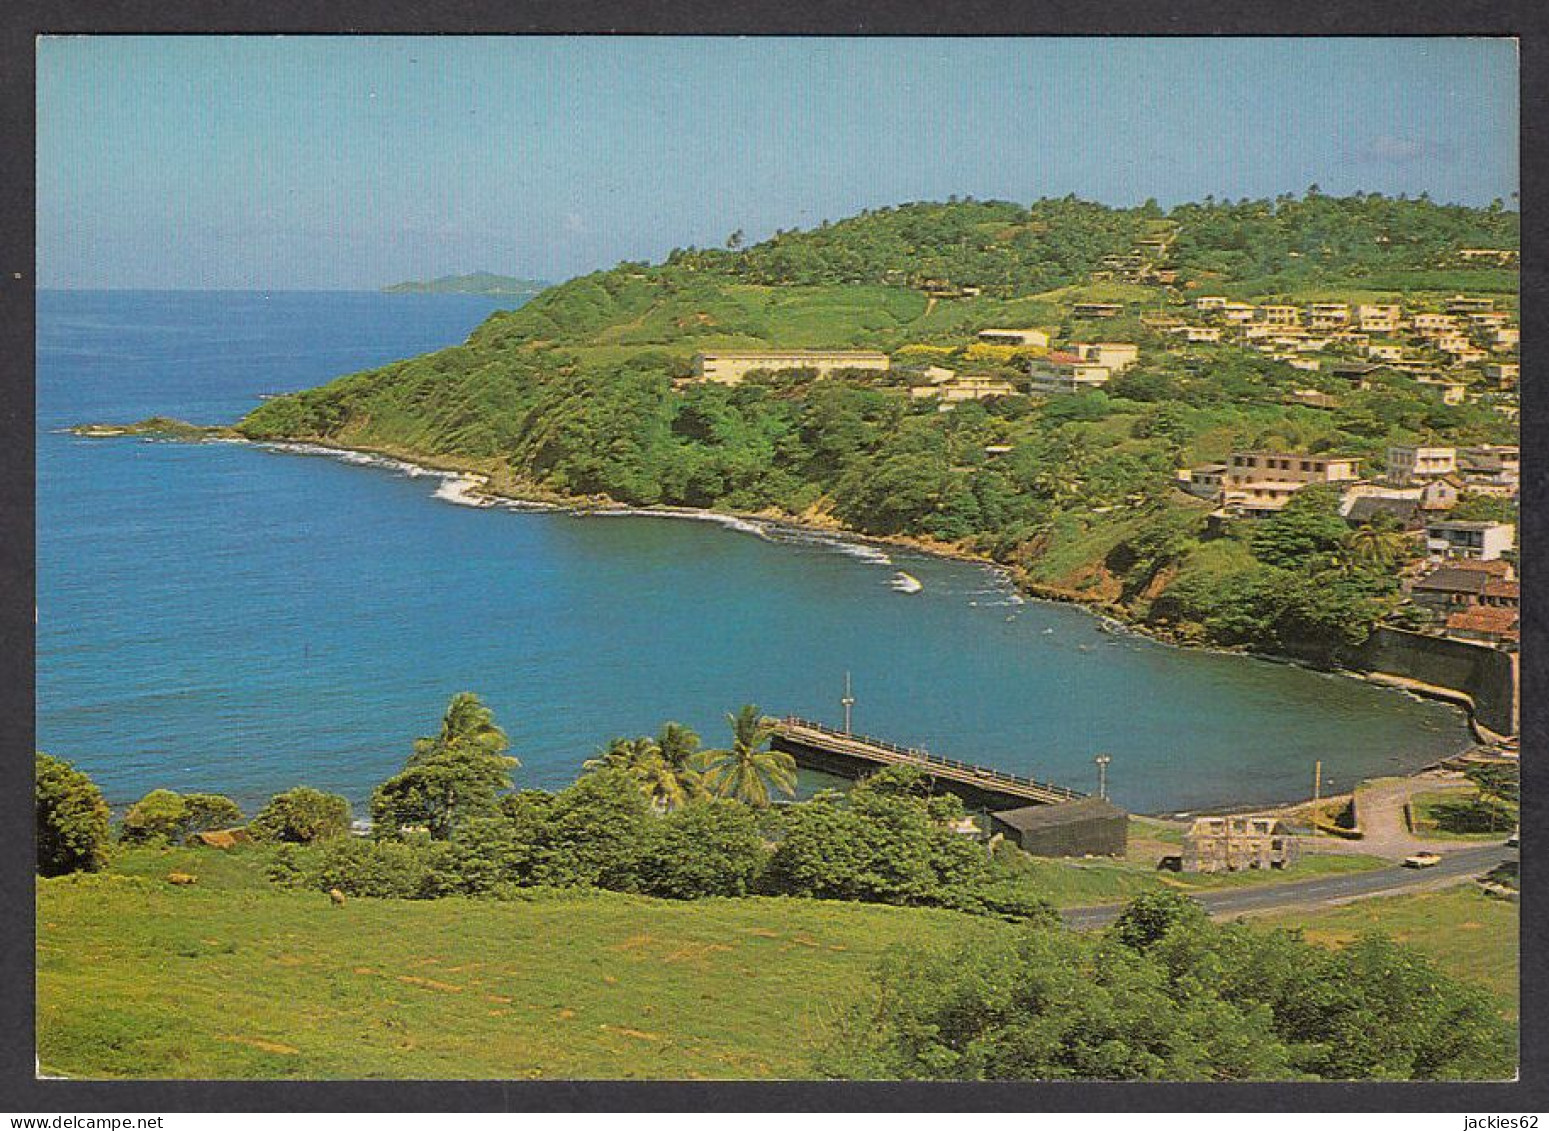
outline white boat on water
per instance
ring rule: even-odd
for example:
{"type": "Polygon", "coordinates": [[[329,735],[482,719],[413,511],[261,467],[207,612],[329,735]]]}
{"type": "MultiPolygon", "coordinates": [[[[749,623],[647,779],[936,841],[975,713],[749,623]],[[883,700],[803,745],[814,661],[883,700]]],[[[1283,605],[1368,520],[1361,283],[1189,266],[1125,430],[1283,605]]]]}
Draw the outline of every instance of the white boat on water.
{"type": "Polygon", "coordinates": [[[923,588],[923,584],[916,578],[909,573],[900,571],[895,576],[890,583],[891,587],[896,591],[906,593],[917,593],[923,588]]]}

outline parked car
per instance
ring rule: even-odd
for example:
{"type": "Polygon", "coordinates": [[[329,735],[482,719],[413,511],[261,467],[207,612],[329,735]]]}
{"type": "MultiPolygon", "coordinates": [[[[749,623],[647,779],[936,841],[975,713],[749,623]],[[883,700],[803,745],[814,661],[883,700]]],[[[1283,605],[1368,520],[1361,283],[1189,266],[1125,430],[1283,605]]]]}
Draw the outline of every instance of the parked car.
{"type": "Polygon", "coordinates": [[[1518,847],[1520,834],[1519,831],[1514,831],[1505,843],[1510,847],[1518,847]]]}
{"type": "Polygon", "coordinates": [[[1421,852],[1410,856],[1403,862],[1405,867],[1416,868],[1428,868],[1437,865],[1442,858],[1439,854],[1432,852],[1421,852]]]}

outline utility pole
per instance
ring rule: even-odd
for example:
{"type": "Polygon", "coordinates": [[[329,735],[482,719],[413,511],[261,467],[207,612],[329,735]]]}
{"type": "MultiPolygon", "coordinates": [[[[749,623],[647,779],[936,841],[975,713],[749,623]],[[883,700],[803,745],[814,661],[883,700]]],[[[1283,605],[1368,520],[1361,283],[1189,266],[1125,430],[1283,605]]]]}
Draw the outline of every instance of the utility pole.
{"type": "Polygon", "coordinates": [[[1321,760],[1316,760],[1315,765],[1312,816],[1312,836],[1316,838],[1319,834],[1319,824],[1322,776],[1321,771],[1321,760]]]}
{"type": "Polygon", "coordinates": [[[846,671],[845,676],[845,693],[841,700],[844,716],[844,724],[843,729],[845,734],[851,734],[852,709],[856,701],[852,694],[850,673],[846,671]]]}
{"type": "Polygon", "coordinates": [[[1099,782],[1098,797],[1105,800],[1107,796],[1106,787],[1106,776],[1107,768],[1111,761],[1111,756],[1104,754],[1099,754],[1093,759],[1098,768],[1099,782]]]}

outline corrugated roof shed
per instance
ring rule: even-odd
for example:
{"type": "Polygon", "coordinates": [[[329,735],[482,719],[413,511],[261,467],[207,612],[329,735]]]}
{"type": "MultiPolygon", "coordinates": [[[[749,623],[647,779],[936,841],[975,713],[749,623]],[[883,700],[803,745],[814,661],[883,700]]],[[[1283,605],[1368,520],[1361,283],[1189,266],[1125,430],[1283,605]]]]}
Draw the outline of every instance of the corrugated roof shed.
{"type": "Polygon", "coordinates": [[[1080,800],[1048,805],[1036,805],[994,813],[996,819],[1021,832],[1053,827],[1073,822],[1086,820],[1096,817],[1127,817],[1126,812],[1103,798],[1085,798],[1080,800]]]}

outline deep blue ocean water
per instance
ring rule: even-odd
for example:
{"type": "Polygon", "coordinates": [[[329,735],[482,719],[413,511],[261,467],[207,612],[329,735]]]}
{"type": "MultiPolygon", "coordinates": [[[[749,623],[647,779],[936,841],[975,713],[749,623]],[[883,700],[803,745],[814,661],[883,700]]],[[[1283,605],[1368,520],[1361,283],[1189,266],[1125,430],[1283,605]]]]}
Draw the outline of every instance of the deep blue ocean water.
{"type": "Polygon", "coordinates": [[[296,293],[41,292],[38,301],[38,746],[88,769],[116,804],[156,787],[227,792],[248,805],[297,782],[342,792],[358,803],[407,756],[413,736],[433,730],[447,698],[465,688],[482,694],[512,736],[522,786],[561,787],[610,735],[651,731],[669,717],[694,725],[711,745],[725,740],[724,713],[745,702],[837,723],[845,671],[854,674],[855,729],[1090,791],[1097,752],[1111,753],[1111,794],[1140,812],[1304,797],[1317,758],[1337,790],[1366,775],[1417,768],[1467,743],[1458,711],[1344,678],[1250,659],[1190,652],[1104,631],[1079,608],[1017,601],[991,570],[809,538],[771,539],[707,522],[472,509],[436,497],[440,479],[240,444],[187,444],[69,437],[58,430],[83,421],[131,421],[159,412],[203,423],[232,422],[266,394],[317,385],[337,375],[461,341],[499,303],[469,296],[296,293]],[[890,587],[900,568],[924,582],[914,595],[890,587]]]}

